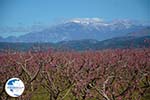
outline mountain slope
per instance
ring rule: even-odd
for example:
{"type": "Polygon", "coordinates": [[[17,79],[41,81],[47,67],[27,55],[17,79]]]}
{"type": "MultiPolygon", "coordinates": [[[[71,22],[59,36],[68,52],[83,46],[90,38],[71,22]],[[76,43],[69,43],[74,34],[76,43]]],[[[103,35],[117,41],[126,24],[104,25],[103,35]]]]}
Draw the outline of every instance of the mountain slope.
{"type": "Polygon", "coordinates": [[[150,48],[150,36],[137,37],[131,36],[127,36],[129,37],[122,37],[114,38],[102,41],[93,40],[89,39],[85,40],[78,40],[68,41],[64,41],[56,43],[8,43],[0,42],[0,51],[11,49],[10,50],[24,51],[31,50],[49,50],[47,49],[52,48],[59,51],[75,50],[76,51],[93,50],[111,49],[122,48],[144,48],[142,47],[150,48]]]}
{"type": "Polygon", "coordinates": [[[150,27],[145,27],[144,29],[130,33],[129,32],[128,36],[137,36],[135,37],[140,36],[150,36],[150,27]]]}
{"type": "Polygon", "coordinates": [[[108,22],[103,21],[97,18],[93,19],[91,18],[81,19],[77,18],[79,19],[74,19],[66,21],[65,22],[51,27],[38,32],[33,32],[23,35],[19,37],[15,37],[7,38],[0,40],[0,41],[7,42],[54,42],[67,41],[74,40],[93,39],[98,40],[100,41],[116,37],[125,36],[129,35],[127,34],[129,33],[133,33],[137,31],[140,31],[147,27],[141,24],[138,24],[128,20],[123,20],[108,22]]]}
{"type": "Polygon", "coordinates": [[[122,37],[114,38],[106,40],[99,42],[96,44],[94,46],[96,50],[103,49],[108,49],[123,48],[139,48],[148,47],[149,49],[150,45],[150,36],[137,37],[131,36],[127,36],[129,37],[122,37]]]}

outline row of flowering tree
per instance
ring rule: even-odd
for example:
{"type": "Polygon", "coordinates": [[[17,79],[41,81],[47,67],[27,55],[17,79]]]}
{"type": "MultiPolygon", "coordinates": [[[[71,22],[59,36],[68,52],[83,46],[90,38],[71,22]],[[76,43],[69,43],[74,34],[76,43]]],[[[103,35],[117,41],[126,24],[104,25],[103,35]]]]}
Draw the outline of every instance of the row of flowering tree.
{"type": "Polygon", "coordinates": [[[5,93],[4,87],[6,82],[9,78],[15,77],[19,77],[25,84],[25,90],[22,96],[21,96],[16,99],[21,100],[42,100],[40,99],[47,100],[149,100],[150,98],[150,48],[146,48],[142,49],[122,49],[110,50],[98,51],[76,52],[56,52],[52,51],[38,52],[14,52],[0,53],[0,100],[11,100],[15,99],[10,97],[5,93]]]}

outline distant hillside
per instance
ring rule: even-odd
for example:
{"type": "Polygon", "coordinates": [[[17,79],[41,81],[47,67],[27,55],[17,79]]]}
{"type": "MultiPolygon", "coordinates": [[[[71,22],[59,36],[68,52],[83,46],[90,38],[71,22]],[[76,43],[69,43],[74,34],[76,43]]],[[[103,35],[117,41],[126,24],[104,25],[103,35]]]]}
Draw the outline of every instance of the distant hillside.
{"type": "Polygon", "coordinates": [[[127,36],[129,37],[122,37],[114,38],[102,41],[92,40],[93,39],[80,40],[68,41],[64,41],[56,43],[12,43],[0,42],[0,50],[2,51],[10,49],[11,50],[22,51],[33,50],[46,50],[50,48],[54,48],[52,49],[60,51],[73,50],[77,51],[92,50],[97,50],[108,49],[125,48],[140,48],[145,47],[149,48],[150,46],[150,36],[137,37],[131,36],[127,36]]]}
{"type": "Polygon", "coordinates": [[[127,34],[129,35],[126,36],[137,36],[135,37],[140,36],[150,36],[150,27],[145,27],[144,29],[133,32],[127,34]]]}
{"type": "Polygon", "coordinates": [[[94,48],[95,46],[96,50],[103,49],[108,49],[123,48],[137,48],[148,47],[149,49],[150,45],[150,36],[137,37],[129,36],[127,37],[122,37],[114,38],[106,40],[99,42],[96,44],[95,44],[94,48]]]}

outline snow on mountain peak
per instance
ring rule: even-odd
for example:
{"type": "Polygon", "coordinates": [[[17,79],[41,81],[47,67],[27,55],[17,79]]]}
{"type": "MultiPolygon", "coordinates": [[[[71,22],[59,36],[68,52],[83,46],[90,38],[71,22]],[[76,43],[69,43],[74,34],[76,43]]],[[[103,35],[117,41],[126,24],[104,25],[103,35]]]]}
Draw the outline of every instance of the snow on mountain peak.
{"type": "Polygon", "coordinates": [[[82,24],[86,24],[95,23],[99,23],[103,22],[103,20],[99,18],[73,18],[75,19],[70,19],[69,22],[79,23],[82,24]]]}
{"type": "Polygon", "coordinates": [[[127,28],[129,28],[133,25],[138,25],[140,24],[135,21],[126,19],[121,20],[119,19],[117,20],[112,21],[112,23],[110,24],[114,25],[118,24],[118,25],[122,24],[123,25],[127,28]]]}

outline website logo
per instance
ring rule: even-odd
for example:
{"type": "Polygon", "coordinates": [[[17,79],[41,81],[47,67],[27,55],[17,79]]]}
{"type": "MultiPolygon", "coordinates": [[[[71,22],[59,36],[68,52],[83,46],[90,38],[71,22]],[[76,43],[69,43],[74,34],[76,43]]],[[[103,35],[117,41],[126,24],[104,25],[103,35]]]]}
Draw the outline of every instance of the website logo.
{"type": "Polygon", "coordinates": [[[25,87],[23,82],[18,78],[12,78],[8,80],[5,85],[5,90],[8,95],[12,97],[19,97],[21,94],[22,96],[22,94],[24,91],[25,87]]]}

